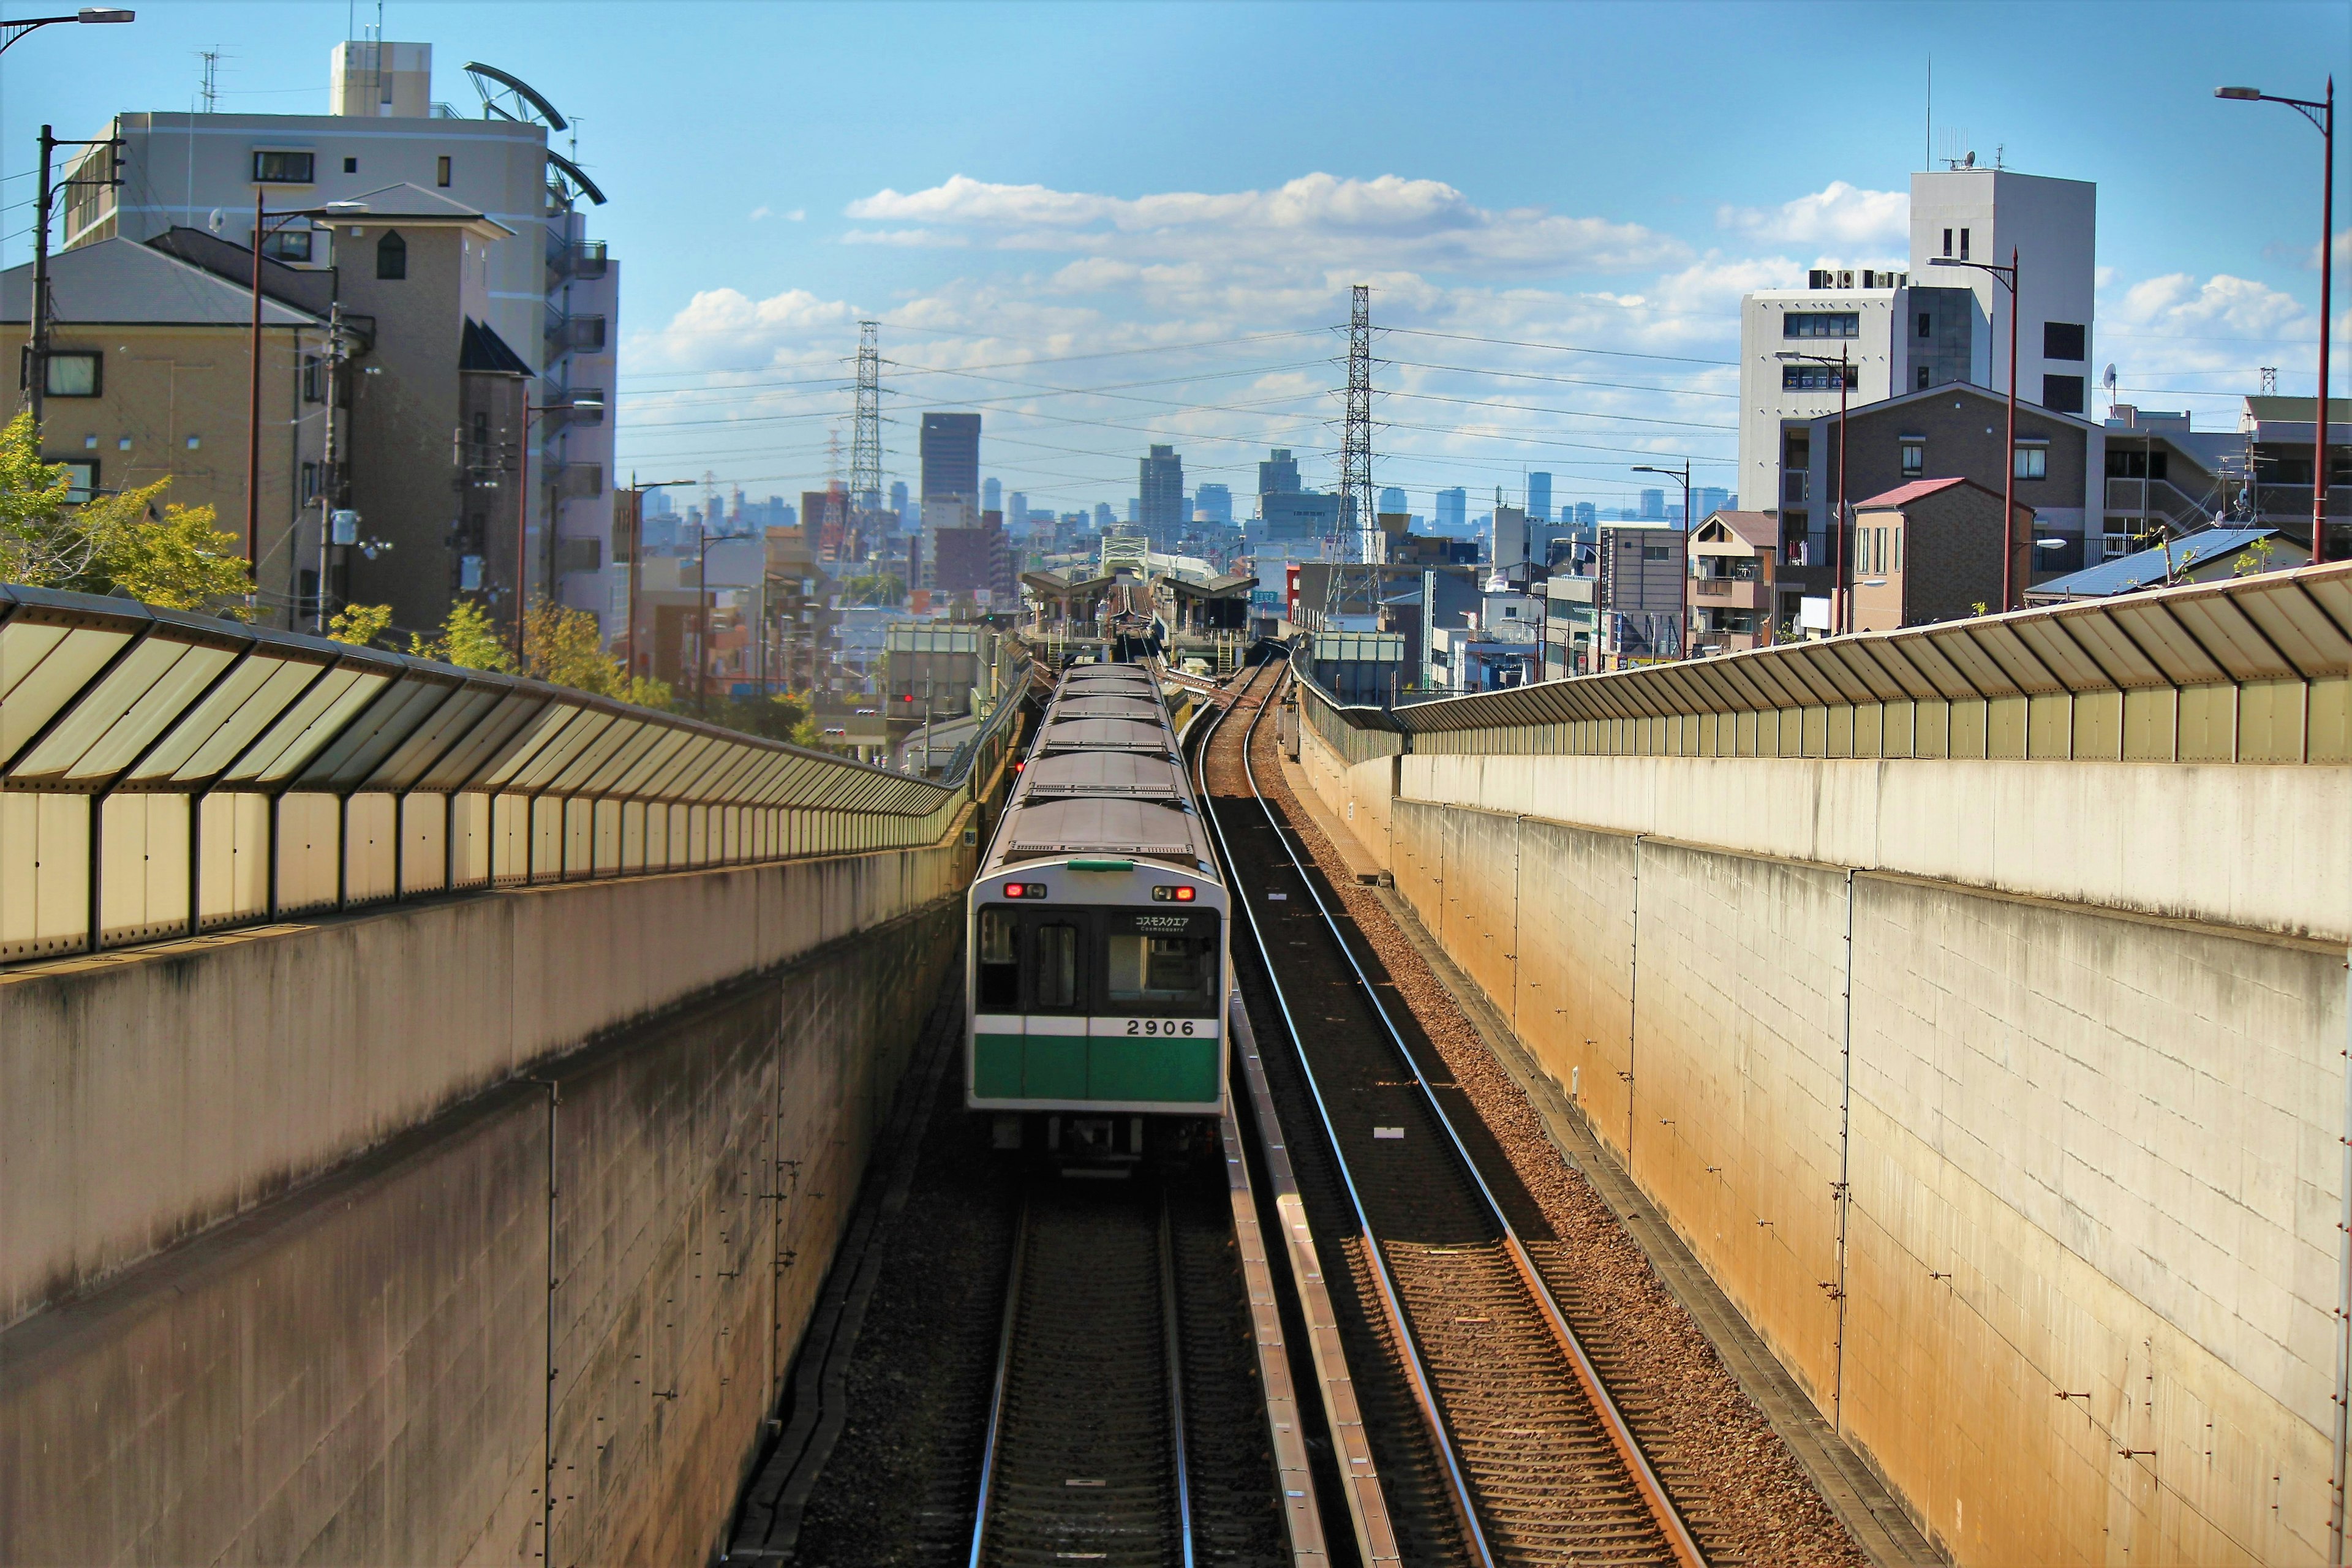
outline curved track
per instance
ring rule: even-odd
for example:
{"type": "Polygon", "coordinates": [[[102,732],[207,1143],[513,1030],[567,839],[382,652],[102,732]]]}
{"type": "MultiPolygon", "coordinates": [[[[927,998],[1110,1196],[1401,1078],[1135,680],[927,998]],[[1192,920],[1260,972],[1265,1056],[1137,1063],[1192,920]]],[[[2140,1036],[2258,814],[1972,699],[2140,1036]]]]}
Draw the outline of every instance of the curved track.
{"type": "Polygon", "coordinates": [[[1203,785],[1202,794],[1252,940],[1272,1016],[1259,1019],[1261,1039],[1289,1042],[1290,1113],[1321,1133],[1292,1146],[1320,1172],[1325,1192],[1319,1221],[1353,1230],[1360,1334],[1387,1347],[1428,1438],[1418,1467],[1384,1457],[1381,1467],[1402,1533],[1420,1537],[1418,1555],[1480,1563],[1700,1563],[1705,1560],[1511,1223],[1426,1080],[1305,862],[1258,787],[1248,746],[1286,672],[1278,665],[1253,677],[1235,708],[1250,710],[1239,738],[1213,731],[1204,747],[1234,748],[1255,813],[1203,785]]]}

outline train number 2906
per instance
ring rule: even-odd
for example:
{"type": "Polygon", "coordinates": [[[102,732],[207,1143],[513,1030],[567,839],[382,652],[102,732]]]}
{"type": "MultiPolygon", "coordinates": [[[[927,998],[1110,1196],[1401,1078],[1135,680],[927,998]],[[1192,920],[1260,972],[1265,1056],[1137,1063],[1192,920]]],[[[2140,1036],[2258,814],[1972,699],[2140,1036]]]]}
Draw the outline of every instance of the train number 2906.
{"type": "Polygon", "coordinates": [[[1130,1019],[1127,1020],[1126,1033],[1129,1036],[1193,1036],[1196,1031],[1196,1021],[1188,1019],[1130,1019]]]}

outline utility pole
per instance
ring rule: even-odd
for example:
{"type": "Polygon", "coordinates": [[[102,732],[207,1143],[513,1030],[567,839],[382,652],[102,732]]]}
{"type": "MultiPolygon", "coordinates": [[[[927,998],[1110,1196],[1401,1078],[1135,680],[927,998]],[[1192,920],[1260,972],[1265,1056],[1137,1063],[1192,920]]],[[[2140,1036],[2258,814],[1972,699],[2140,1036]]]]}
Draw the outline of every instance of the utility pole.
{"type": "Polygon", "coordinates": [[[47,353],[48,343],[48,227],[52,197],[51,165],[56,143],[51,124],[43,124],[39,132],[40,161],[37,182],[35,261],[30,321],[28,378],[29,405],[37,432],[44,416],[47,353]]]}

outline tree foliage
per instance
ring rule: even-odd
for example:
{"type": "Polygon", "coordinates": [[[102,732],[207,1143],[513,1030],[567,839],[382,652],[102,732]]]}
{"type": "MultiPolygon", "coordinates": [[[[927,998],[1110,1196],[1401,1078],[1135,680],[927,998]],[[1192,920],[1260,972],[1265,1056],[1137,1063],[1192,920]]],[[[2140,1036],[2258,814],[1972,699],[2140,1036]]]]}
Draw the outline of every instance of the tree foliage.
{"type": "Polygon", "coordinates": [[[247,615],[247,574],[236,539],[216,529],[213,507],[183,507],[163,500],[171,479],[75,504],[68,469],[41,460],[39,432],[27,411],[0,428],[0,578],[30,585],[100,595],[123,595],[159,607],[247,615]]]}
{"type": "Polygon", "coordinates": [[[391,620],[392,609],[390,605],[349,605],[331,618],[328,635],[331,640],[359,646],[371,646],[384,633],[391,620]]]}
{"type": "Polygon", "coordinates": [[[842,603],[847,605],[870,606],[894,606],[903,603],[905,596],[905,584],[896,573],[851,576],[842,584],[842,603]]]}
{"type": "Polygon", "coordinates": [[[438,638],[428,640],[422,634],[411,633],[408,652],[414,657],[432,659],[461,668],[512,674],[515,667],[506,639],[491,622],[485,608],[477,601],[461,599],[453,604],[438,638]]]}

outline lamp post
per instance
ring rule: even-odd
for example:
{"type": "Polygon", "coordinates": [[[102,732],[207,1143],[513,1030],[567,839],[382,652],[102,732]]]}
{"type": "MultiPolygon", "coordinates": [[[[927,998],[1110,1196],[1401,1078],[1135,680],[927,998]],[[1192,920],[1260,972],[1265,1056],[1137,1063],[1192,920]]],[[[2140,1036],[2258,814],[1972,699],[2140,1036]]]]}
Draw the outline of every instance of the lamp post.
{"type": "Polygon", "coordinates": [[[2319,131],[2323,138],[2323,183],[2319,338],[2315,425],[2314,482],[2311,562],[2315,564],[2326,560],[2326,502],[2329,481],[2327,458],[2330,325],[2333,234],[2333,74],[2326,79],[2326,96],[2319,101],[2269,95],[2251,87],[2226,87],[2215,89],[2216,99],[2280,103],[2296,110],[2319,131]]]}
{"type": "Polygon", "coordinates": [[[1846,630],[1848,598],[1846,588],[1846,472],[1848,395],[1853,372],[1847,352],[1843,346],[1837,359],[1783,351],[1775,356],[1780,360],[1806,362],[1838,368],[1839,411],[1837,426],[1839,452],[1833,532],[1833,582],[1832,635],[1846,630]]]}
{"type": "Polygon", "coordinates": [[[566,402],[540,405],[529,405],[526,395],[518,442],[518,468],[517,556],[513,655],[518,674],[525,673],[525,637],[528,573],[528,477],[530,422],[543,414],[593,410],[600,414],[604,406],[601,399],[577,398],[566,402]]]}
{"type": "Polygon", "coordinates": [[[263,324],[262,249],[265,237],[291,221],[352,216],[368,212],[367,204],[356,202],[331,202],[317,207],[268,214],[264,208],[264,189],[256,188],[252,251],[245,550],[249,576],[258,584],[258,473],[260,463],[260,421],[263,324]]]}
{"type": "MultiPolygon", "coordinates": [[[[1686,459],[1679,470],[1649,465],[1634,466],[1632,472],[1651,473],[1675,479],[1681,484],[1685,496],[1685,574],[1690,570],[1689,541],[1696,525],[1693,516],[1691,464],[1686,459]]],[[[1686,613],[1681,637],[1682,651],[1688,658],[1695,640],[1692,616],[1686,613]]]]}
{"type": "MultiPolygon", "coordinates": [[[[669,481],[639,481],[634,473],[629,486],[632,531],[627,595],[628,669],[633,681],[639,674],[640,651],[638,612],[641,563],[644,552],[643,531],[645,492],[652,489],[688,485],[698,481],[691,479],[669,481]]],[[[644,673],[650,676],[650,667],[644,673]]]]}
{"type": "Polygon", "coordinates": [[[2017,351],[2019,308],[2019,253],[2013,246],[2011,262],[2005,267],[1947,258],[1931,258],[1929,265],[1969,268],[1988,272],[2009,290],[2011,315],[2006,437],[2003,462],[2004,485],[2003,489],[2002,613],[2013,608],[2014,539],[2014,487],[2016,462],[2017,351]]]}
{"type": "Polygon", "coordinates": [[[136,13],[130,9],[107,7],[83,7],[73,15],[18,19],[0,23],[0,54],[28,33],[40,27],[61,23],[95,24],[126,24],[134,21],[136,13]]]}

